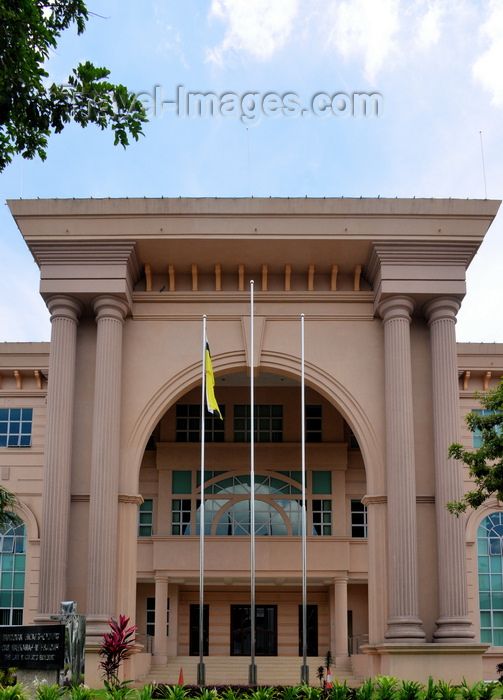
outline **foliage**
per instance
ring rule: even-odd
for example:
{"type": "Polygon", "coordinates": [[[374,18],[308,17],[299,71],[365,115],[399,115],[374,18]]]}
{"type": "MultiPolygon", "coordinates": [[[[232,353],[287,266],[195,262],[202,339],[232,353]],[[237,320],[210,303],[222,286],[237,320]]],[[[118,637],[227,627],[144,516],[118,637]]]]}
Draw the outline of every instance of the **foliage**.
{"type": "Polygon", "coordinates": [[[17,668],[12,667],[10,668],[0,668],[0,686],[12,686],[16,684],[16,678],[17,668]]]}
{"type": "Polygon", "coordinates": [[[65,692],[65,689],[56,684],[47,684],[47,682],[41,681],[42,682],[35,681],[35,697],[39,700],[60,700],[65,692]]]}
{"type": "Polygon", "coordinates": [[[306,700],[319,700],[321,696],[321,690],[319,687],[315,687],[303,684],[301,685],[302,693],[302,697],[306,700]]]}
{"type": "Polygon", "coordinates": [[[455,686],[453,686],[448,682],[441,680],[439,680],[437,684],[437,697],[441,700],[456,700],[458,693],[458,688],[455,686]]]}
{"type": "Polygon", "coordinates": [[[324,666],[319,666],[317,669],[316,676],[320,683],[320,685],[323,685],[324,677],[324,666]]]}
{"type": "Polygon", "coordinates": [[[475,484],[475,488],[467,493],[458,501],[452,501],[446,505],[448,511],[458,516],[466,511],[467,507],[477,508],[488,499],[491,495],[495,495],[498,500],[503,502],[503,380],[501,380],[496,389],[480,394],[475,394],[484,410],[493,412],[486,416],[472,411],[464,418],[471,432],[480,432],[482,441],[481,446],[474,450],[465,450],[460,444],[454,443],[449,448],[449,457],[459,460],[469,467],[469,473],[475,484]]]}
{"type": "Polygon", "coordinates": [[[298,700],[301,696],[301,690],[302,692],[301,686],[298,685],[294,686],[284,686],[279,690],[278,695],[282,700],[298,700]]]}
{"type": "Polygon", "coordinates": [[[348,689],[346,680],[345,679],[343,684],[335,682],[332,687],[328,692],[327,698],[330,700],[345,700],[348,695],[348,689]]]}
{"type": "Polygon", "coordinates": [[[357,700],[369,700],[373,697],[374,687],[373,679],[369,678],[356,690],[356,696],[357,700]]]}
{"type": "Polygon", "coordinates": [[[373,697],[377,700],[393,700],[397,697],[398,683],[398,679],[388,676],[378,676],[374,688],[374,693],[373,697]]]}
{"type": "Polygon", "coordinates": [[[420,683],[413,681],[402,680],[401,685],[398,690],[400,700],[419,700],[421,697],[424,690],[424,686],[420,683]]]}
{"type": "Polygon", "coordinates": [[[0,484],[0,532],[11,525],[17,526],[22,523],[21,518],[13,511],[19,505],[19,501],[16,495],[10,492],[2,486],[0,484]]]}
{"type": "Polygon", "coordinates": [[[20,683],[13,684],[15,685],[10,685],[0,686],[0,700],[26,700],[29,696],[28,690],[24,684],[20,683]]]}
{"type": "Polygon", "coordinates": [[[218,700],[217,692],[215,688],[211,688],[203,687],[199,691],[196,697],[200,700],[218,700]]]}
{"type": "Polygon", "coordinates": [[[70,696],[71,700],[92,700],[94,695],[93,691],[87,686],[82,684],[72,685],[67,688],[67,691],[70,696]]]}
{"type": "Polygon", "coordinates": [[[158,688],[159,697],[164,698],[168,700],[184,700],[189,694],[189,689],[182,685],[175,685],[171,686],[165,685],[158,688]]]}
{"type": "Polygon", "coordinates": [[[277,694],[276,688],[272,686],[268,686],[266,687],[258,687],[254,689],[250,695],[251,700],[272,700],[277,694]]]}
{"type": "Polygon", "coordinates": [[[328,671],[333,665],[334,659],[332,654],[330,650],[328,650],[325,655],[325,667],[328,671]]]}
{"type": "Polygon", "coordinates": [[[62,32],[75,23],[78,35],[83,33],[89,14],[84,0],[0,0],[0,20],[2,29],[0,36],[0,172],[5,168],[15,154],[31,159],[37,155],[45,161],[48,138],[51,133],[59,133],[71,119],[83,127],[93,122],[102,129],[110,127],[114,133],[114,144],[129,145],[128,134],[137,141],[143,124],[147,119],[143,106],[126,87],[108,82],[109,71],[102,67],[96,67],[88,61],[74,68],[66,84],[46,86],[44,82],[48,75],[43,64],[56,48],[62,32]]]}
{"type": "MultiPolygon", "coordinates": [[[[103,635],[101,648],[98,654],[104,658],[100,663],[103,673],[107,690],[121,691],[127,688],[127,683],[120,682],[118,675],[119,670],[122,663],[131,653],[135,643],[134,634],[136,630],[136,626],[134,625],[128,628],[130,619],[120,614],[118,622],[112,618],[108,621],[111,631],[103,635]]],[[[113,697],[117,697],[116,692],[113,697]]]]}

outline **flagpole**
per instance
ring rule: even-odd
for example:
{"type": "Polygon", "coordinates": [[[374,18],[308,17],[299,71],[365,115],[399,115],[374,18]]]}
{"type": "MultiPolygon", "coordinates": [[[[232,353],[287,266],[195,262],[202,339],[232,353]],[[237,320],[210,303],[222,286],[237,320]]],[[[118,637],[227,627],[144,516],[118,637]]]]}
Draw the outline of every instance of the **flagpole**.
{"type": "Polygon", "coordinates": [[[300,315],[301,324],[301,456],[302,490],[302,508],[301,515],[302,537],[302,637],[303,663],[301,669],[301,682],[309,684],[309,668],[307,664],[307,559],[306,555],[307,551],[306,542],[307,519],[306,514],[306,470],[305,429],[305,356],[304,347],[305,343],[304,324],[304,313],[300,315]]]}
{"type": "Polygon", "coordinates": [[[255,654],[256,648],[255,633],[255,475],[254,452],[254,282],[252,279],[250,282],[250,573],[251,579],[250,646],[251,657],[250,661],[248,681],[250,685],[257,685],[257,668],[255,662],[255,654]]]}
{"type": "Polygon", "coordinates": [[[199,574],[199,589],[200,593],[199,600],[199,662],[197,668],[197,685],[205,685],[204,642],[204,541],[205,519],[204,489],[205,479],[205,420],[206,376],[206,315],[203,315],[202,359],[202,385],[201,408],[201,421],[200,425],[201,433],[201,457],[200,480],[201,490],[200,521],[199,525],[200,529],[199,574]]]}

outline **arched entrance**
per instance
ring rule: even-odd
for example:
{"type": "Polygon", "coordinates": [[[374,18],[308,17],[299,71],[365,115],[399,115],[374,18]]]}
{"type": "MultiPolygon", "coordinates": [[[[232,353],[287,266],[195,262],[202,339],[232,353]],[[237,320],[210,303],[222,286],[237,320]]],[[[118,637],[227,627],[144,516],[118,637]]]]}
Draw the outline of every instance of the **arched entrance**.
{"type": "MultiPolygon", "coordinates": [[[[217,395],[223,419],[205,416],[205,483],[200,483],[200,439],[201,421],[200,386],[186,392],[160,417],[145,451],[139,475],[139,491],[145,501],[140,508],[138,550],[137,625],[149,648],[157,649],[160,657],[184,657],[195,653],[194,625],[198,615],[200,506],[203,489],[205,497],[205,603],[209,629],[207,655],[212,656],[246,656],[250,593],[249,537],[250,533],[250,431],[249,378],[240,372],[217,377],[217,395]],[[159,630],[158,620],[167,615],[166,630],[159,630]]],[[[309,624],[309,655],[318,656],[341,645],[335,634],[344,630],[345,654],[365,640],[368,633],[368,573],[365,562],[367,529],[366,510],[362,500],[368,489],[361,445],[341,412],[321,392],[306,388],[306,448],[308,531],[307,549],[309,624]]],[[[258,654],[299,658],[302,559],[300,546],[301,452],[300,384],[295,378],[265,371],[257,377],[255,392],[255,507],[257,612],[264,617],[255,624],[260,637],[258,654]]]]}

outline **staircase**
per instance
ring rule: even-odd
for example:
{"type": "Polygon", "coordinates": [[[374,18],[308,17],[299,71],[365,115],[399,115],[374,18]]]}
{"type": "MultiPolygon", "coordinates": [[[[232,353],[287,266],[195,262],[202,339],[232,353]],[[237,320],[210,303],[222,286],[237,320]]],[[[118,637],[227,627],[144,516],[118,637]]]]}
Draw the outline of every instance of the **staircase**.
{"type": "MultiPolygon", "coordinates": [[[[300,657],[262,657],[256,657],[257,675],[257,682],[258,686],[273,685],[295,685],[300,683],[300,668],[303,661],[300,657]]],[[[225,684],[248,685],[248,669],[250,661],[249,657],[211,656],[205,658],[206,685],[220,685],[225,684]]],[[[169,657],[166,665],[158,666],[152,665],[148,673],[140,679],[144,683],[171,684],[177,684],[182,668],[184,684],[188,685],[197,684],[197,665],[200,657],[189,656],[181,657],[169,657]]],[[[361,685],[361,680],[353,674],[349,659],[347,666],[331,668],[332,682],[342,684],[346,682],[349,687],[355,687],[361,685]]],[[[306,660],[309,667],[309,684],[313,686],[320,685],[316,675],[318,667],[324,665],[324,657],[310,657],[306,660]]]]}

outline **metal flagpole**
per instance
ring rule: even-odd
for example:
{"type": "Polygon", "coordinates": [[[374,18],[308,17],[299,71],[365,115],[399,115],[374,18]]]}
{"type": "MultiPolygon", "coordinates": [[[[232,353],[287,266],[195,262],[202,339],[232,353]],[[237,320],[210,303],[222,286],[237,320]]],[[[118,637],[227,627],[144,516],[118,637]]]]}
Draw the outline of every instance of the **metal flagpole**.
{"type": "Polygon", "coordinates": [[[303,663],[301,669],[301,682],[309,684],[309,668],[307,664],[307,570],[306,547],[306,532],[307,528],[306,507],[306,470],[305,447],[305,369],[304,346],[304,314],[301,314],[300,321],[301,319],[301,456],[302,490],[302,508],[301,512],[302,542],[302,635],[303,663]]]}
{"type": "Polygon", "coordinates": [[[199,523],[200,537],[199,568],[199,589],[200,593],[199,600],[199,662],[197,668],[197,685],[205,685],[204,642],[204,541],[205,519],[204,489],[205,479],[205,414],[206,392],[206,315],[203,315],[202,359],[202,388],[201,411],[201,421],[200,425],[201,433],[201,461],[200,476],[201,492],[200,519],[199,523]]]}
{"type": "Polygon", "coordinates": [[[250,574],[251,578],[250,641],[250,647],[251,657],[249,669],[248,681],[250,685],[257,685],[257,668],[255,662],[255,653],[256,649],[255,630],[255,476],[254,453],[254,280],[250,281],[250,398],[250,574]]]}

